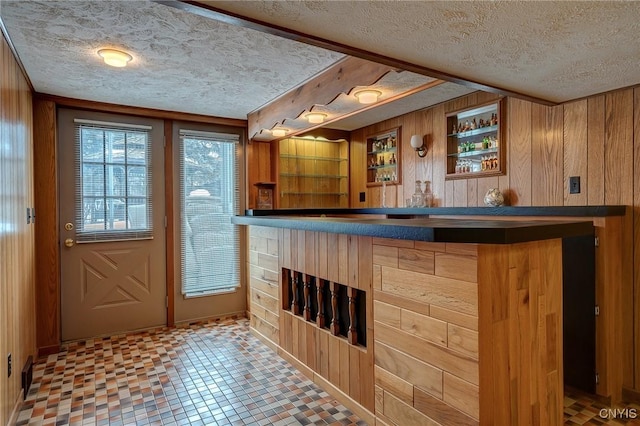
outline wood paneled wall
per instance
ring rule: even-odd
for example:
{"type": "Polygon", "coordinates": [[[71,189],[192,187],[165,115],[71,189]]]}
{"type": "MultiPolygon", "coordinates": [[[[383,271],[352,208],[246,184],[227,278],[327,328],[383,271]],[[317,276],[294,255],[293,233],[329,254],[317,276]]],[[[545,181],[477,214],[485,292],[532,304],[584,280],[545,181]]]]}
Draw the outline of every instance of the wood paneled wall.
{"type": "MultiPolygon", "coordinates": [[[[8,424],[12,412],[21,398],[21,371],[28,357],[35,354],[35,289],[34,224],[27,224],[26,209],[34,207],[33,170],[33,112],[30,88],[4,37],[0,37],[0,230],[0,425],[8,424]],[[7,356],[10,352],[12,356],[13,370],[11,377],[7,377],[7,356]]],[[[46,216],[46,212],[37,211],[38,217],[46,216]]]]}
{"type": "Polygon", "coordinates": [[[552,107],[513,98],[507,100],[506,122],[507,130],[506,153],[506,174],[502,176],[450,181],[445,181],[446,149],[445,113],[495,99],[496,95],[478,92],[429,108],[400,116],[352,132],[350,157],[351,207],[380,207],[380,188],[366,188],[366,135],[389,127],[402,126],[402,185],[387,187],[386,200],[396,200],[396,206],[402,206],[412,193],[415,179],[430,181],[436,206],[483,206],[483,196],[489,188],[498,188],[504,193],[508,206],[628,205],[632,211],[625,224],[623,247],[634,247],[623,252],[623,296],[618,307],[624,315],[624,329],[617,330],[624,345],[619,363],[624,365],[624,386],[640,391],[640,172],[640,87],[615,91],[552,107]],[[425,158],[419,158],[410,147],[409,141],[412,134],[427,135],[429,152],[425,158]],[[582,191],[578,194],[568,194],[568,181],[570,176],[580,176],[582,191]],[[366,192],[366,202],[359,202],[359,192],[366,192]]]}
{"type": "Polygon", "coordinates": [[[274,166],[272,169],[272,164],[277,164],[278,159],[277,152],[277,143],[264,142],[252,141],[247,145],[247,180],[248,184],[247,191],[247,208],[252,209],[256,208],[257,190],[254,183],[263,182],[276,182],[276,177],[274,171],[278,169],[274,166]]]}

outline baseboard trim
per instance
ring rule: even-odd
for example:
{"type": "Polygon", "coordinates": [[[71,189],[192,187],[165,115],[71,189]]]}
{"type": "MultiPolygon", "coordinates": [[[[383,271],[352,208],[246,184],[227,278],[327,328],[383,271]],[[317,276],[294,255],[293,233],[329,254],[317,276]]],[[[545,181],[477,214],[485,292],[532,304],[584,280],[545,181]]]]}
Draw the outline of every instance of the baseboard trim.
{"type": "Polygon", "coordinates": [[[52,345],[38,348],[38,357],[43,357],[60,352],[60,344],[56,344],[58,345],[52,345]]]}

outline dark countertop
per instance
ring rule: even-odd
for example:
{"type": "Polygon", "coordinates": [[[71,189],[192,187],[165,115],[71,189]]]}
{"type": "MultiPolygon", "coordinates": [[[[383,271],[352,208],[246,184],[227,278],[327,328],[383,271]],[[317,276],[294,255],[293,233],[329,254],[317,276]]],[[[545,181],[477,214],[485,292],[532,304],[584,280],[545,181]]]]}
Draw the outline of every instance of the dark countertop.
{"type": "Polygon", "coordinates": [[[532,206],[472,207],[447,207],[425,208],[352,208],[298,209],[258,210],[247,210],[245,214],[249,216],[288,216],[349,215],[373,214],[392,216],[456,215],[480,215],[503,216],[552,216],[587,217],[621,216],[625,214],[626,207],[622,205],[612,205],[608,206],[532,206]]]}
{"type": "Polygon", "coordinates": [[[429,218],[391,219],[309,217],[277,216],[236,216],[231,218],[234,224],[264,226],[311,231],[368,236],[385,238],[439,242],[506,244],[578,236],[595,235],[592,221],[512,221],[490,220],[439,219],[429,218]]]}

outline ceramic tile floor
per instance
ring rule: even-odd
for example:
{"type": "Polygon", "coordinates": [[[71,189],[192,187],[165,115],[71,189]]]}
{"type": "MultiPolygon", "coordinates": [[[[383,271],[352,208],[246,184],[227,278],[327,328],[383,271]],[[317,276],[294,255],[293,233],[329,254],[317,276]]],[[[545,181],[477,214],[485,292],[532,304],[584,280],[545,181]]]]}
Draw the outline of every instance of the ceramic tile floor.
{"type": "Polygon", "coordinates": [[[17,425],[295,425],[303,424],[358,425],[365,423],[306,378],[249,333],[247,319],[194,324],[188,327],[153,331],[66,344],[60,353],[39,361],[34,367],[34,382],[17,420],[17,425]]]}
{"type": "MultiPolygon", "coordinates": [[[[306,378],[249,333],[248,322],[245,318],[193,324],[189,326],[102,338],[66,344],[61,352],[38,361],[34,367],[34,382],[19,415],[17,425],[248,425],[360,425],[365,423],[306,378]]],[[[565,397],[565,425],[640,424],[640,420],[625,420],[600,417],[600,410],[607,407],[588,395],[569,391],[565,397]]],[[[640,415],[640,406],[631,404],[618,407],[630,409],[620,414],[640,415]]]]}

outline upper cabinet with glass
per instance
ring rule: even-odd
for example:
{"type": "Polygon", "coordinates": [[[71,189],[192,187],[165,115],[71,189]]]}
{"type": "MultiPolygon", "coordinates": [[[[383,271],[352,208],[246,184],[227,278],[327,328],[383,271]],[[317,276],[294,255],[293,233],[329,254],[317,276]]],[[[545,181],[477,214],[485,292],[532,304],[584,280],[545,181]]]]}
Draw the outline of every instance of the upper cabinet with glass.
{"type": "Polygon", "coordinates": [[[401,177],[400,160],[401,162],[400,126],[383,132],[368,136],[366,140],[367,152],[367,186],[372,186],[386,184],[397,184],[401,183],[401,177]]]}
{"type": "Polygon", "coordinates": [[[492,103],[450,113],[446,115],[447,125],[447,172],[446,179],[462,179],[504,174],[506,169],[505,158],[505,128],[504,99],[492,103]]]}

